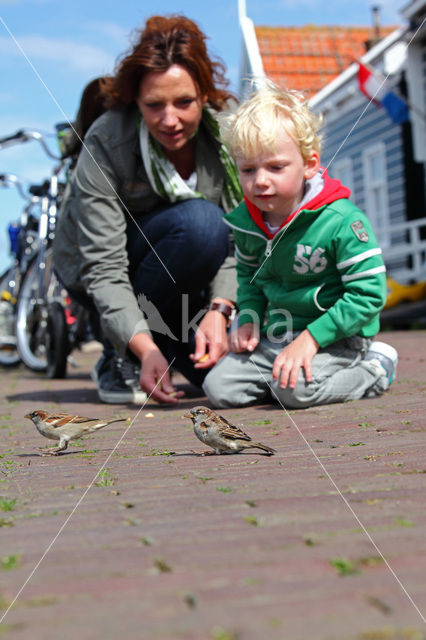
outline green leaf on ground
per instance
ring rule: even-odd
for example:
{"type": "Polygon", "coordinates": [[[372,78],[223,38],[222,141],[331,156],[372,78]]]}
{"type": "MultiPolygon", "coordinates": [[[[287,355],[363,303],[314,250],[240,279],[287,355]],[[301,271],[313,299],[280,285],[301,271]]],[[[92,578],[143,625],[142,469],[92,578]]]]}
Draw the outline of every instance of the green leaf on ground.
{"type": "Polygon", "coordinates": [[[414,526],[414,522],[401,517],[400,517],[396,519],[396,522],[399,526],[404,527],[412,527],[414,526]]]}
{"type": "Polygon", "coordinates": [[[211,636],[212,640],[237,640],[237,636],[233,631],[225,630],[221,628],[214,628],[211,633],[211,636]]]}
{"type": "Polygon", "coordinates": [[[95,482],[95,486],[102,486],[104,487],[109,486],[113,486],[115,481],[115,480],[111,475],[110,471],[106,468],[99,472],[97,481],[95,482]]]}
{"type": "Polygon", "coordinates": [[[346,558],[342,557],[336,557],[331,560],[330,563],[336,570],[341,576],[346,576],[356,574],[358,571],[356,564],[350,560],[346,558]]]}
{"type": "Polygon", "coordinates": [[[10,570],[15,569],[19,566],[20,560],[20,555],[18,554],[12,554],[14,555],[4,556],[1,559],[1,568],[4,570],[10,570]]]}
{"type": "Polygon", "coordinates": [[[14,508],[17,501],[17,499],[16,498],[12,499],[4,498],[0,498],[0,509],[3,511],[12,511],[14,508]]]}

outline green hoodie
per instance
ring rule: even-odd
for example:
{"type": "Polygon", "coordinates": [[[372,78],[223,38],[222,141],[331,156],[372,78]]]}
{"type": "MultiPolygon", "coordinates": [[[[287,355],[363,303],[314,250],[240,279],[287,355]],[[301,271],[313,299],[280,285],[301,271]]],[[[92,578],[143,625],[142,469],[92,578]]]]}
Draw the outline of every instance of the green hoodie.
{"type": "Polygon", "coordinates": [[[322,169],[323,187],[320,193],[289,217],[275,234],[269,233],[259,209],[247,200],[223,218],[233,230],[237,257],[239,326],[259,317],[263,334],[276,337],[290,331],[300,331],[307,328],[322,348],[342,338],[357,335],[372,337],[379,331],[379,314],[386,301],[386,275],[381,252],[368,219],[348,198],[350,191],[328,176],[326,170],[322,169]]]}

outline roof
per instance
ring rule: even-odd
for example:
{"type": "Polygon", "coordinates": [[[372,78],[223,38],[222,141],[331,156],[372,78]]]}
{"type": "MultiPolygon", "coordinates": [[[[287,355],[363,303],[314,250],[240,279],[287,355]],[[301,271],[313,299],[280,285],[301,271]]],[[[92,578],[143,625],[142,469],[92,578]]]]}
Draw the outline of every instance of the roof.
{"type": "MultiPolygon", "coordinates": [[[[324,26],[308,25],[301,27],[281,27],[255,26],[255,31],[266,76],[279,85],[303,91],[308,99],[321,89],[366,52],[366,41],[376,43],[374,27],[338,26],[324,26]]],[[[379,35],[383,38],[393,31],[396,27],[381,27],[379,35]]]]}

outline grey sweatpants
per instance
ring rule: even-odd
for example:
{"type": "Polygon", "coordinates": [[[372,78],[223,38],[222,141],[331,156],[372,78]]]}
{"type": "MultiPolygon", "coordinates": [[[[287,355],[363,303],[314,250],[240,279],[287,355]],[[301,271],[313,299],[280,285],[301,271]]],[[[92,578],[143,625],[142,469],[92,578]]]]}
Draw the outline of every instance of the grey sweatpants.
{"type": "Polygon", "coordinates": [[[375,365],[364,358],[371,343],[370,339],[355,336],[337,342],[319,351],[313,358],[312,367],[313,378],[311,383],[306,382],[303,369],[301,369],[295,389],[282,389],[272,377],[272,366],[276,357],[289,342],[272,342],[262,337],[256,349],[251,353],[246,352],[239,354],[229,353],[208,373],[203,384],[203,389],[212,405],[217,408],[242,407],[258,402],[280,401],[285,408],[305,408],[317,405],[355,400],[365,396],[379,396],[390,386],[387,377],[381,373],[375,365]]]}

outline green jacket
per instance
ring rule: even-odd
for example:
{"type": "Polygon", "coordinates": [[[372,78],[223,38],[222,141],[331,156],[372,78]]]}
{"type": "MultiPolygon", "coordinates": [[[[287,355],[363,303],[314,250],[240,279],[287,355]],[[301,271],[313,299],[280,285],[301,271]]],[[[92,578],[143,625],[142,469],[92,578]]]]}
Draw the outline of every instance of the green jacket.
{"type": "MultiPolygon", "coordinates": [[[[151,188],[141,157],[137,122],[139,111],[133,106],[119,110],[107,111],[94,122],[84,140],[85,144],[67,188],[61,208],[56,235],[53,246],[55,267],[63,283],[70,289],[83,289],[92,296],[101,317],[104,331],[119,352],[125,353],[128,342],[138,332],[149,332],[148,324],[138,305],[128,273],[128,257],[126,247],[128,225],[133,225],[135,233],[139,232],[134,222],[161,205],[167,204],[151,188]]],[[[216,144],[201,123],[197,136],[196,158],[197,190],[213,203],[220,205],[224,180],[224,171],[216,144]]],[[[233,257],[228,257],[211,284],[211,294],[235,300],[236,294],[235,262],[233,257]]]]}
{"type": "Polygon", "coordinates": [[[373,337],[379,331],[379,314],[386,301],[386,277],[381,252],[367,217],[348,199],[349,191],[336,180],[332,180],[323,169],[324,184],[321,193],[310,201],[272,236],[266,228],[260,210],[247,200],[223,218],[232,229],[235,240],[239,289],[237,299],[240,312],[239,320],[240,326],[259,317],[263,334],[276,337],[287,332],[308,329],[322,348],[342,338],[357,334],[366,337],[373,337]]]}

